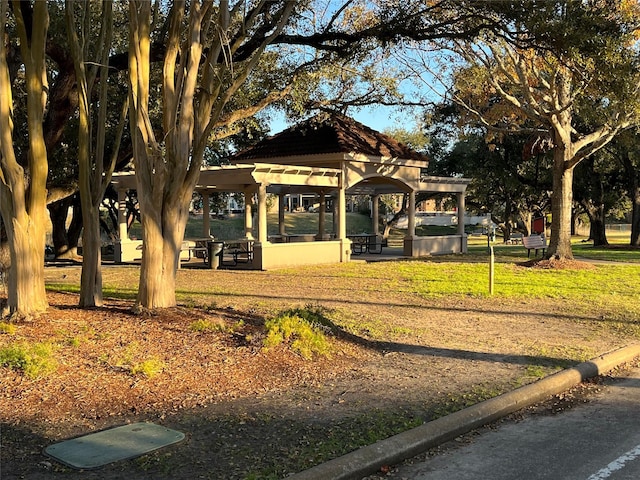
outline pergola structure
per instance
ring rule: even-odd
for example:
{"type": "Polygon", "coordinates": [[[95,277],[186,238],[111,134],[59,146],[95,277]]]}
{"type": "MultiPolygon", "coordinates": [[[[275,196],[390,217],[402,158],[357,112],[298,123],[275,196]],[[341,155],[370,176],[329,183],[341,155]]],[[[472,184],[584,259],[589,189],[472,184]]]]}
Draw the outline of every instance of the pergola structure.
{"type": "MultiPolygon", "coordinates": [[[[378,235],[378,206],[380,194],[407,194],[409,199],[407,233],[404,240],[403,255],[413,257],[442,253],[464,253],[468,249],[464,227],[465,193],[469,179],[426,176],[422,173],[428,163],[427,157],[394,140],[347,117],[322,115],[290,128],[232,157],[230,165],[202,168],[196,189],[203,197],[204,234],[208,236],[210,229],[209,195],[214,192],[243,192],[245,196],[245,239],[252,243],[252,260],[246,267],[263,270],[305,264],[347,262],[351,256],[351,241],[346,235],[346,199],[348,195],[370,195],[372,202],[373,235],[378,235]],[[421,237],[415,235],[416,195],[420,192],[448,193],[456,196],[459,219],[457,233],[453,235],[421,237]],[[315,193],[319,201],[317,235],[287,237],[284,221],[284,199],[286,194],[315,193]],[[273,237],[267,235],[267,193],[277,194],[279,201],[279,234],[273,237]],[[326,202],[329,197],[333,200],[333,234],[325,235],[326,202]],[[253,209],[257,206],[257,237],[253,236],[253,209]],[[253,205],[253,197],[257,197],[257,205],[253,205]]],[[[127,260],[132,247],[126,233],[124,201],[126,191],[135,187],[135,178],[129,173],[114,174],[113,182],[119,193],[120,215],[120,244],[116,250],[116,260],[127,260]]]]}

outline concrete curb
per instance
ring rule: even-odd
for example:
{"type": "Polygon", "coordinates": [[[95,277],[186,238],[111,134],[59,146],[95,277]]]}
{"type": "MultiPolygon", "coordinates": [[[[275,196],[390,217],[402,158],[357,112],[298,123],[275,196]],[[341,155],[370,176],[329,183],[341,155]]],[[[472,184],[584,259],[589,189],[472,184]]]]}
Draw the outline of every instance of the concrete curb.
{"type": "Polygon", "coordinates": [[[640,344],[634,344],[607,353],[573,367],[544,378],[536,382],[417,427],[371,445],[366,446],[340,457],[288,477],[287,480],[354,480],[378,472],[382,466],[396,464],[479,427],[567,390],[585,380],[607,372],[619,365],[640,356],[640,344]]]}

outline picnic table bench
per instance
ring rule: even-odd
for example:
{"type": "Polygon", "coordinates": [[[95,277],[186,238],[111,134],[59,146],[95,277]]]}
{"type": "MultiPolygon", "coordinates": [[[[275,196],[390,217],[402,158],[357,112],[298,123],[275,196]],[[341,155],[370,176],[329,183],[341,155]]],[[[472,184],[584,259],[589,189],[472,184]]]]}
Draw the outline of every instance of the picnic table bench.
{"type": "Polygon", "coordinates": [[[206,264],[207,260],[208,251],[206,241],[198,240],[186,240],[182,242],[181,249],[181,258],[183,260],[189,261],[193,258],[203,259],[206,264]],[[182,255],[183,251],[185,255],[182,255]]]}
{"type": "Polygon", "coordinates": [[[535,234],[530,236],[524,237],[522,239],[524,248],[528,249],[527,250],[527,257],[529,258],[531,250],[535,251],[536,258],[538,254],[538,250],[542,250],[542,255],[544,256],[547,247],[546,242],[546,238],[543,236],[535,234]]]}

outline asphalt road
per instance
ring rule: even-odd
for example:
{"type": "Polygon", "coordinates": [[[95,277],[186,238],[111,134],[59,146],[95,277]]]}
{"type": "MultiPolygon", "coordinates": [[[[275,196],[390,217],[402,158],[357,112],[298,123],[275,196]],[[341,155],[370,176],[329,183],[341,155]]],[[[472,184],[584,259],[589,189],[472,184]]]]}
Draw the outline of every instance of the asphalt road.
{"type": "Polygon", "coordinates": [[[486,430],[467,444],[461,441],[459,447],[448,449],[443,453],[414,464],[407,463],[393,469],[385,478],[415,480],[530,480],[538,479],[561,480],[605,480],[640,479],[640,368],[626,373],[626,378],[609,380],[601,392],[592,397],[590,401],[555,415],[534,415],[517,422],[504,422],[494,430],[486,430]]]}

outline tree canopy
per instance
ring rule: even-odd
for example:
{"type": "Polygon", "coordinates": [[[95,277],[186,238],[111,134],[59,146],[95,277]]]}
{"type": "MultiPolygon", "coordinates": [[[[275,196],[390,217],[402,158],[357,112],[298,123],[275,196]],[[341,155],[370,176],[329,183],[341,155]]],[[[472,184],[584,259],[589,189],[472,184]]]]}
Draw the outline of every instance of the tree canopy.
{"type": "MultiPolygon", "coordinates": [[[[487,128],[489,138],[520,133],[534,135],[538,139],[530,145],[545,147],[553,153],[552,216],[551,238],[548,255],[572,258],[570,241],[573,173],[576,165],[599,150],[624,130],[638,124],[640,120],[640,59],[637,44],[639,7],[637,2],[580,1],[560,2],[490,2],[479,2],[477,7],[496,14],[497,29],[483,31],[472,39],[439,42],[443,52],[439,58],[454,66],[446,95],[461,106],[468,116],[462,122],[479,122],[487,128]]],[[[421,50],[409,58],[416,72],[427,69],[434,74],[430,61],[432,54],[421,50]]]]}

